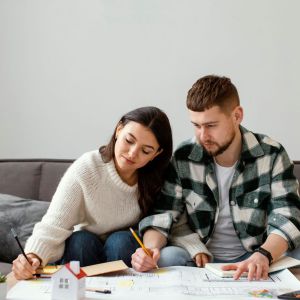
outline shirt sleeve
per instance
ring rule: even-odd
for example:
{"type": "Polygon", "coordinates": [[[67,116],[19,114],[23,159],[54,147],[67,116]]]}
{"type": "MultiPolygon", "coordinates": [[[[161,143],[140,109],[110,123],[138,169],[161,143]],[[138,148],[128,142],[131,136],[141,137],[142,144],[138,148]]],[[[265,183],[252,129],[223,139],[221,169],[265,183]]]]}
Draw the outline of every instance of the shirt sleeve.
{"type": "Polygon", "coordinates": [[[184,249],[189,253],[191,258],[195,258],[196,255],[200,253],[204,253],[209,256],[210,260],[214,259],[212,255],[201,240],[199,235],[191,230],[187,222],[187,216],[186,212],[182,214],[180,219],[173,227],[170,235],[169,244],[174,246],[178,246],[184,249]]]}
{"type": "Polygon", "coordinates": [[[289,246],[289,250],[292,250],[300,245],[300,202],[298,188],[299,190],[299,184],[293,173],[293,164],[289,158],[288,155],[283,147],[281,147],[280,151],[275,160],[272,170],[271,195],[271,200],[268,212],[268,234],[273,233],[278,234],[278,230],[286,239],[289,246]]]}
{"type": "Polygon", "coordinates": [[[143,234],[147,229],[152,228],[157,229],[167,237],[168,237],[173,223],[178,221],[181,215],[185,209],[185,205],[182,199],[182,188],[179,176],[177,171],[175,158],[173,158],[167,170],[166,174],[167,174],[165,182],[159,197],[155,202],[154,207],[154,214],[143,219],[139,224],[139,228],[140,234],[143,234]]]}

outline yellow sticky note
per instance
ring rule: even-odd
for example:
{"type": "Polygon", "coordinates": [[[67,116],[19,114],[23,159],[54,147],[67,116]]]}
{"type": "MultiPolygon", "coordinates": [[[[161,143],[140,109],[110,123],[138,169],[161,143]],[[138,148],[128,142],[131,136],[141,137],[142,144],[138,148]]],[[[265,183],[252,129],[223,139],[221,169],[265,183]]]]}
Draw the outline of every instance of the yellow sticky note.
{"type": "Polygon", "coordinates": [[[121,280],[118,284],[117,283],[118,287],[123,287],[124,289],[124,287],[128,288],[132,287],[134,283],[133,280],[121,280]]]}

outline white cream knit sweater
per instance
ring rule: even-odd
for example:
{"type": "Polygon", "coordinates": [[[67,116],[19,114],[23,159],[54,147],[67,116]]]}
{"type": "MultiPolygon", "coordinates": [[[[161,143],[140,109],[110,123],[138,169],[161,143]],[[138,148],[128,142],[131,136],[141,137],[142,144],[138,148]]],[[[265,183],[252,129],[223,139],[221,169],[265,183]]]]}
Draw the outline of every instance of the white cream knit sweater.
{"type": "Polygon", "coordinates": [[[113,160],[108,163],[104,163],[98,150],[84,154],[69,167],[58,186],[47,212],[41,221],[35,225],[32,236],[28,239],[25,249],[25,253],[34,253],[40,257],[44,266],[50,261],[55,261],[63,256],[65,241],[72,233],[75,225],[80,224],[80,227],[97,234],[100,238],[105,239],[106,234],[132,226],[138,222],[141,212],[137,201],[138,192],[137,185],[130,186],[123,182],[116,170],[113,160]]]}

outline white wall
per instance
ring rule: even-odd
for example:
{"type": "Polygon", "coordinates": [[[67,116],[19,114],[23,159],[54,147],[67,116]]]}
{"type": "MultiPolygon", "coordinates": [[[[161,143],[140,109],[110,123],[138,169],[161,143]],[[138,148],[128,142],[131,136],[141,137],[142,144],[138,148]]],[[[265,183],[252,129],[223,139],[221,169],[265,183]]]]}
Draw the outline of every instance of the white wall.
{"type": "Polygon", "coordinates": [[[300,60],[299,18],[300,0],[253,0],[249,1],[231,0],[222,1],[212,0],[80,0],[0,0],[0,158],[46,157],[51,158],[76,158],[82,153],[106,143],[119,117],[125,112],[139,106],[156,105],[166,111],[172,123],[175,145],[192,135],[192,130],[185,107],[185,100],[188,89],[200,77],[207,74],[215,74],[229,76],[237,86],[245,112],[244,125],[253,131],[265,133],[281,142],[287,149],[292,159],[300,159],[300,128],[299,124],[300,106],[300,84],[299,80],[300,60]]]}

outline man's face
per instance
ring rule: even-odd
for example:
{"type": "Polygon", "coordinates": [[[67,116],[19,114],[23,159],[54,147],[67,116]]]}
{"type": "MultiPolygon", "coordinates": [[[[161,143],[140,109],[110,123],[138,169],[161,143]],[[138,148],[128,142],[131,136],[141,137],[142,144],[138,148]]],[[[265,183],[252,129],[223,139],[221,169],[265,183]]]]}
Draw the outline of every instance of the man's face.
{"type": "Polygon", "coordinates": [[[242,111],[241,107],[236,107],[231,113],[227,114],[221,111],[220,106],[213,106],[213,107],[202,112],[197,112],[189,110],[190,119],[195,128],[195,133],[198,143],[202,145],[209,155],[213,156],[217,156],[225,152],[229,148],[233,141],[239,129],[239,125],[242,119],[242,111]]]}

